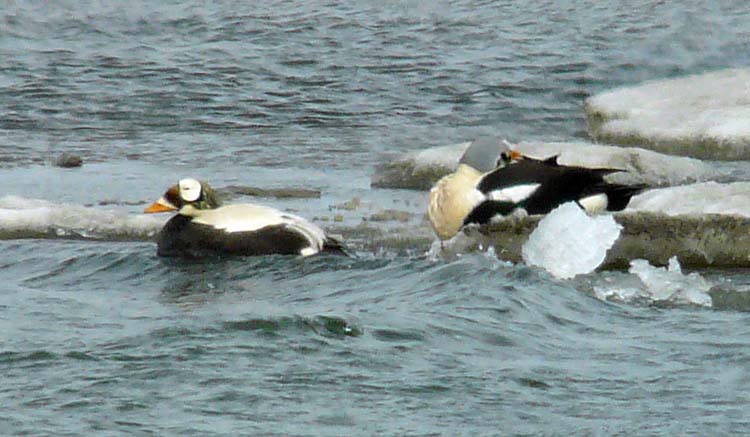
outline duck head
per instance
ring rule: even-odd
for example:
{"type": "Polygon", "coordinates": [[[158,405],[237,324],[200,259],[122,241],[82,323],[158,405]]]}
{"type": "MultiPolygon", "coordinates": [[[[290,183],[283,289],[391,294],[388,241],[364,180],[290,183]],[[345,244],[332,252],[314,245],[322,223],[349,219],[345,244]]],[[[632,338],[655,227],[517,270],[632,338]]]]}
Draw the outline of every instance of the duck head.
{"type": "Polygon", "coordinates": [[[177,184],[169,188],[161,198],[144,210],[145,213],[154,213],[175,211],[180,210],[184,207],[189,206],[199,210],[214,209],[220,206],[216,193],[207,183],[191,178],[186,178],[180,180],[177,184]]]}
{"type": "Polygon", "coordinates": [[[460,159],[459,164],[467,165],[483,173],[491,171],[498,167],[504,166],[510,163],[524,158],[523,154],[515,150],[511,149],[511,145],[508,141],[499,139],[492,137],[480,137],[473,141],[460,159]]]}

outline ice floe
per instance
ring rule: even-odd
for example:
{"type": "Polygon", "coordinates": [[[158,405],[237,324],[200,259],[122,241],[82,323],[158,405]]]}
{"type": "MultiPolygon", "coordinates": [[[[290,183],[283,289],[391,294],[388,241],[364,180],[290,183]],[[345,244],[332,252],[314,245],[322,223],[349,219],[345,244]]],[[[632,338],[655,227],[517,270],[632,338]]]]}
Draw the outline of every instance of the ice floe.
{"type": "Polygon", "coordinates": [[[625,145],[637,145],[670,154],[708,159],[743,160],[750,159],[750,68],[724,70],[684,77],[650,81],[639,85],[619,88],[590,97],[584,102],[589,134],[597,141],[625,145]]]}
{"type": "MultiPolygon", "coordinates": [[[[711,180],[721,177],[723,173],[714,166],[696,159],[670,156],[639,148],[626,148],[607,146],[583,142],[520,142],[513,147],[529,156],[542,158],[559,155],[558,161],[563,164],[590,167],[622,168],[624,172],[610,176],[613,182],[628,183],[643,183],[653,186],[667,186],[711,180]]],[[[408,153],[377,167],[371,179],[372,186],[383,188],[402,188],[428,190],[441,177],[455,170],[459,159],[471,142],[450,145],[408,153]]]]}
{"type": "Polygon", "coordinates": [[[710,214],[734,215],[744,217],[750,217],[750,182],[719,183],[711,181],[702,183],[648,190],[632,198],[627,210],[636,211],[644,211],[660,213],[674,216],[679,215],[691,214],[695,215],[710,214]]]}
{"type": "Polygon", "coordinates": [[[33,238],[75,238],[120,241],[124,240],[143,241],[152,239],[164,223],[167,217],[159,217],[136,214],[70,204],[56,203],[38,199],[32,199],[11,195],[0,197],[0,239],[33,238]]]}

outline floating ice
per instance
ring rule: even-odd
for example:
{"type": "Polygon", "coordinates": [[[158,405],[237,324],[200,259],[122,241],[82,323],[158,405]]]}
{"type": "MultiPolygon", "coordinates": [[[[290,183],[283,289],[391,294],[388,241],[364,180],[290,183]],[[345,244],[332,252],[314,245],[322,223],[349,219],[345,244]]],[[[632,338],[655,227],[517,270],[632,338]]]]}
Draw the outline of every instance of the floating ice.
{"type": "Polygon", "coordinates": [[[650,81],[637,86],[620,88],[590,97],[586,100],[585,107],[590,135],[597,140],[624,145],[636,144],[666,153],[708,159],[744,160],[750,158],[750,69],[729,69],[704,74],[672,79],[650,81]]]}
{"type": "Polygon", "coordinates": [[[158,217],[127,213],[69,204],[60,204],[38,199],[31,199],[8,195],[0,198],[0,239],[25,238],[85,238],[109,240],[134,240],[139,241],[151,239],[161,227],[167,217],[158,217]]]}
{"type": "Polygon", "coordinates": [[[711,306],[712,300],[708,292],[714,285],[695,272],[686,275],[682,273],[681,267],[676,257],[671,257],[667,268],[651,266],[646,260],[638,259],[632,261],[629,272],[638,276],[644,287],[640,297],[659,302],[667,302],[677,304],[691,304],[705,306],[711,306]]]}
{"type": "Polygon", "coordinates": [[[558,207],[543,218],[522,248],[522,257],[527,264],[542,267],[558,278],[566,279],[578,275],[592,272],[604,261],[607,253],[619,236],[622,226],[616,223],[611,215],[590,216],[574,203],[570,202],[558,207]]]}
{"type": "MultiPolygon", "coordinates": [[[[515,144],[514,148],[530,156],[542,158],[559,155],[558,161],[563,164],[590,167],[622,168],[624,172],[614,174],[609,177],[613,182],[628,183],[645,183],[651,186],[666,186],[698,182],[715,179],[722,175],[717,168],[697,159],[670,156],[639,148],[625,148],[599,145],[582,142],[524,142],[515,144]]],[[[432,148],[406,154],[390,162],[379,165],[372,177],[371,186],[385,188],[405,188],[427,190],[441,177],[455,169],[461,156],[471,143],[467,142],[448,146],[432,148]]]]}

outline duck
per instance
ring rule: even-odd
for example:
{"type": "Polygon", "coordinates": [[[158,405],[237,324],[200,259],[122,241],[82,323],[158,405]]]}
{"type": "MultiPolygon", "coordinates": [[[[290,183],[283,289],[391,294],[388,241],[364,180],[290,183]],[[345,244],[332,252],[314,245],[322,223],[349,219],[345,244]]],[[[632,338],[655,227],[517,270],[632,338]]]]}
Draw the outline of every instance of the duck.
{"type": "Polygon", "coordinates": [[[254,204],[234,204],[222,205],[215,191],[205,182],[192,178],[183,178],[170,188],[156,201],[145,209],[144,213],[178,212],[162,227],[156,238],[158,255],[166,257],[183,257],[192,258],[216,255],[238,255],[253,256],[273,254],[307,256],[323,253],[346,255],[343,244],[328,235],[319,227],[304,218],[266,206],[254,204]]]}
{"type": "Polygon", "coordinates": [[[499,141],[495,138],[489,137],[481,137],[472,141],[460,159],[457,168],[454,172],[439,179],[429,192],[429,197],[427,213],[432,229],[441,241],[448,240],[457,234],[464,225],[464,221],[476,207],[484,202],[488,197],[476,188],[485,175],[500,166],[522,159],[524,155],[512,149],[507,141],[499,141]]]}
{"type": "Polygon", "coordinates": [[[441,179],[431,190],[428,211],[428,216],[435,232],[442,241],[452,238],[465,226],[487,224],[499,218],[515,215],[535,215],[546,214],[564,203],[572,201],[588,213],[593,214],[618,211],[626,208],[632,196],[643,191],[647,186],[640,184],[629,185],[606,182],[604,176],[625,170],[612,168],[591,168],[559,164],[557,155],[542,159],[530,157],[512,149],[508,142],[484,138],[472,142],[460,160],[456,172],[441,179]]]}

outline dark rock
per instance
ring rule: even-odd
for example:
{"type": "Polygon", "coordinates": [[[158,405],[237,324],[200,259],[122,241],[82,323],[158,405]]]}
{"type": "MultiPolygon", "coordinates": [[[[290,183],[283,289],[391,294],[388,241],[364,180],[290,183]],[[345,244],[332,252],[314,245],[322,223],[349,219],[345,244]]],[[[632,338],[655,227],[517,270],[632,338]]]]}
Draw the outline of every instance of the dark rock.
{"type": "Polygon", "coordinates": [[[64,152],[55,159],[54,164],[55,166],[65,168],[70,168],[81,167],[83,164],[83,159],[78,155],[73,154],[64,152]]]}

